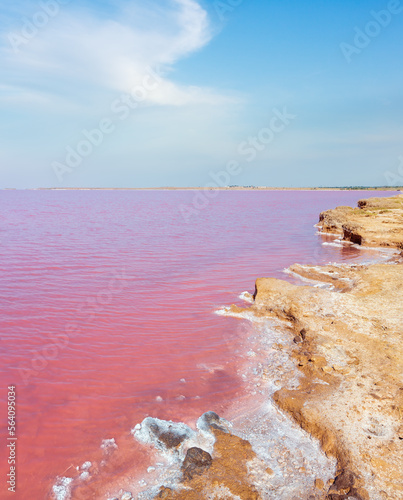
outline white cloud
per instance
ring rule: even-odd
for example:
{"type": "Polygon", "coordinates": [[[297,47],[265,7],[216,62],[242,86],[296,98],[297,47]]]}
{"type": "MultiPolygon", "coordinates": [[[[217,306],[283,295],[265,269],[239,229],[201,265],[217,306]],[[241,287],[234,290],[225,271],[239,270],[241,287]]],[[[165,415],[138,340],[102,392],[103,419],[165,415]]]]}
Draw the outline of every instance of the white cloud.
{"type": "MultiPolygon", "coordinates": [[[[20,45],[17,53],[11,48],[9,33],[3,33],[4,44],[0,49],[0,65],[3,69],[4,79],[2,83],[10,89],[2,94],[4,99],[14,100],[20,91],[25,103],[28,96],[32,96],[32,103],[42,102],[46,97],[60,101],[60,94],[72,102],[84,99],[95,92],[128,92],[136,85],[141,83],[148,67],[164,67],[164,77],[155,91],[148,93],[146,100],[149,104],[170,105],[181,105],[203,103],[219,103],[229,100],[209,89],[176,84],[167,76],[176,62],[205,46],[212,39],[207,12],[194,0],[167,0],[163,3],[120,2],[108,14],[96,12],[89,7],[73,8],[73,4],[60,6],[60,10],[35,36],[20,45]]],[[[17,22],[13,34],[21,35],[22,22],[17,22]]]]}

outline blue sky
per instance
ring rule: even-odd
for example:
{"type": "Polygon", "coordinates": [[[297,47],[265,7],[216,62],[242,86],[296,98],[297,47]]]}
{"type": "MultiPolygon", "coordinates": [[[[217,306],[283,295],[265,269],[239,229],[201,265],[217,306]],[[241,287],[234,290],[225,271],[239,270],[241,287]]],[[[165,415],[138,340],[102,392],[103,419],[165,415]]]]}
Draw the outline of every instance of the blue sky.
{"type": "Polygon", "coordinates": [[[136,187],[229,185],[300,186],[384,185],[403,184],[403,1],[363,0],[350,1],[232,0],[87,1],[67,0],[44,0],[39,2],[16,0],[10,5],[0,7],[0,187],[32,188],[39,187],[136,187]]]}

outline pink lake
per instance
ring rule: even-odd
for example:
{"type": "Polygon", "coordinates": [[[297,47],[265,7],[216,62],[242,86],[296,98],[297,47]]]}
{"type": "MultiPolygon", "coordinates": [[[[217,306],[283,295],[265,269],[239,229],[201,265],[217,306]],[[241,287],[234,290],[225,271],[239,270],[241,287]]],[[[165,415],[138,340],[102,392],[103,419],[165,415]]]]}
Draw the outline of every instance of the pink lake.
{"type": "Polygon", "coordinates": [[[243,332],[238,319],[218,316],[213,313],[222,306],[241,302],[238,295],[245,290],[253,291],[255,278],[266,276],[290,279],[282,270],[294,263],[352,262],[374,257],[374,252],[322,245],[324,239],[314,228],[320,211],[340,205],[355,206],[360,197],[391,196],[391,192],[321,191],[222,191],[186,223],[179,209],[182,204],[191,205],[195,192],[188,191],[0,191],[1,277],[0,281],[1,377],[0,405],[2,440],[0,455],[0,498],[49,499],[57,477],[73,477],[76,467],[88,461],[105,464],[99,474],[73,491],[73,499],[103,499],[105,485],[145,472],[151,460],[150,453],[130,436],[130,429],[149,415],[167,420],[192,421],[209,409],[221,414],[244,394],[245,387],[237,372],[243,332]],[[17,494],[9,493],[6,485],[7,388],[15,384],[17,397],[17,494]],[[114,438],[119,450],[106,455],[101,446],[103,440],[114,438]]]}

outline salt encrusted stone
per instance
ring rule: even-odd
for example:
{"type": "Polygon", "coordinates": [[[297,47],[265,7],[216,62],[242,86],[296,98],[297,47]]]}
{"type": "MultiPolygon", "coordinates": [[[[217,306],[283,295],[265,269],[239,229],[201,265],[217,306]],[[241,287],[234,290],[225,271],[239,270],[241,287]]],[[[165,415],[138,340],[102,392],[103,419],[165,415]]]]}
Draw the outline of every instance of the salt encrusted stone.
{"type": "Polygon", "coordinates": [[[190,427],[182,423],[175,423],[171,421],[165,421],[154,418],[148,417],[142,421],[140,429],[135,428],[131,431],[135,438],[144,443],[151,443],[158,448],[164,450],[175,450],[187,439],[195,438],[196,434],[190,427]]]}

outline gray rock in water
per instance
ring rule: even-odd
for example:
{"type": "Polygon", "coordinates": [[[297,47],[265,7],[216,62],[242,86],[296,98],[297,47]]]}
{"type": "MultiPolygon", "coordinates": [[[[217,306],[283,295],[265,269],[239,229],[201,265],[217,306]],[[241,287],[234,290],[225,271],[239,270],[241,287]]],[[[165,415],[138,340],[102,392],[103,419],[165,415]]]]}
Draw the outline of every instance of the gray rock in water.
{"type": "Polygon", "coordinates": [[[196,434],[190,427],[182,423],[175,423],[171,421],[166,421],[154,418],[148,417],[142,421],[140,429],[136,428],[131,431],[134,437],[140,441],[146,443],[150,443],[160,449],[175,450],[187,439],[194,438],[196,434]]]}
{"type": "Polygon", "coordinates": [[[198,419],[197,424],[197,428],[204,431],[209,431],[212,429],[217,429],[224,432],[228,432],[226,428],[221,425],[221,420],[218,414],[212,411],[210,411],[205,413],[198,419]]]}

